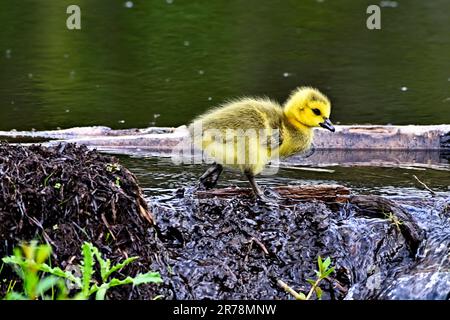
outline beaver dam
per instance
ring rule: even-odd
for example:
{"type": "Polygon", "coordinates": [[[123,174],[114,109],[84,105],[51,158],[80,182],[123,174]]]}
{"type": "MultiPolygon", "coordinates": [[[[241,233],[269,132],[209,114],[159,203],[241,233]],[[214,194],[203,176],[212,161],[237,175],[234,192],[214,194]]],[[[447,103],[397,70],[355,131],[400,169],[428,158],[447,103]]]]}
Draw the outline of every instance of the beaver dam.
{"type": "MultiPolygon", "coordinates": [[[[141,258],[121,271],[123,276],[151,270],[160,272],[164,282],[158,285],[127,286],[112,288],[107,295],[111,299],[151,299],[161,294],[166,299],[294,299],[277,284],[282,281],[297,291],[308,292],[310,285],[307,280],[315,277],[317,256],[330,257],[336,272],[322,282],[323,299],[448,299],[450,295],[450,199],[447,153],[426,151],[408,154],[398,168],[329,167],[322,172],[301,171],[288,166],[275,177],[261,178],[262,183],[273,187],[284,199],[273,206],[257,202],[251,197],[246,183],[240,183],[239,176],[228,172],[217,189],[202,191],[196,189],[196,179],[205,167],[190,165],[174,166],[170,161],[159,158],[144,159],[138,152],[131,157],[102,154],[83,146],[57,142],[46,147],[0,144],[0,256],[11,254],[12,248],[22,241],[34,239],[51,244],[54,250],[52,262],[68,270],[80,262],[80,246],[85,241],[93,242],[113,263],[136,254],[141,258]]],[[[16,275],[5,265],[0,275],[0,279],[12,279],[16,275]]],[[[5,294],[7,284],[0,280],[0,295],[5,294]]],[[[396,152],[387,155],[395,159],[396,152]]],[[[316,156],[325,154],[319,150],[316,156]]]]}

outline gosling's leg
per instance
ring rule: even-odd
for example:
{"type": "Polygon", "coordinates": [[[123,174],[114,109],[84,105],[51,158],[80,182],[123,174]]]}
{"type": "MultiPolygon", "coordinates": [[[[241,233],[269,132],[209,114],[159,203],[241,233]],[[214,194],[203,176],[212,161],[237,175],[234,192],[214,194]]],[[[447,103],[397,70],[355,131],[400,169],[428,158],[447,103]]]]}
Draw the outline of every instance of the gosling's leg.
{"type": "Polygon", "coordinates": [[[217,184],[219,177],[223,170],[223,166],[220,164],[215,163],[210,167],[205,171],[205,172],[199,179],[199,188],[202,189],[206,190],[214,188],[217,184]]]}
{"type": "Polygon", "coordinates": [[[259,198],[263,198],[264,197],[264,193],[257,183],[254,176],[251,172],[247,171],[244,172],[244,173],[249,181],[250,184],[254,194],[255,194],[255,196],[259,198]]]}
{"type": "Polygon", "coordinates": [[[276,192],[267,188],[264,190],[258,185],[253,174],[248,171],[243,172],[246,176],[256,197],[262,201],[268,203],[273,203],[274,201],[282,199],[276,192]]]}

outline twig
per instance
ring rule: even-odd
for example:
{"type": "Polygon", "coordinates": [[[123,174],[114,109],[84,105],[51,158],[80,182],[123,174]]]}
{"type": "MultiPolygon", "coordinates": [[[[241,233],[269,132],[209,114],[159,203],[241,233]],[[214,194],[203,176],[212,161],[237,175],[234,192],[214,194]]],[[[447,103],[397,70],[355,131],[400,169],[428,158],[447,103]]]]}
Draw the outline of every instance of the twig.
{"type": "Polygon", "coordinates": [[[340,291],[344,293],[345,294],[349,291],[345,288],[343,286],[338,280],[328,277],[324,278],[331,283],[336,288],[340,291]]]}
{"type": "Polygon", "coordinates": [[[108,222],[106,219],[105,215],[103,214],[102,213],[101,218],[109,232],[110,232],[111,235],[114,240],[117,241],[117,239],[112,231],[108,222]]]}
{"type": "Polygon", "coordinates": [[[433,195],[435,195],[437,194],[424,183],[415,175],[413,175],[413,176],[417,182],[418,182],[428,191],[433,195]]]}
{"type": "MultiPolygon", "coordinates": [[[[288,169],[299,170],[315,172],[332,173],[336,172],[334,171],[336,170],[328,169],[318,168],[308,167],[294,166],[290,166],[280,165],[279,168],[284,169],[288,169]]],[[[276,167],[278,166],[272,165],[269,166],[272,167],[276,167]]]]}
{"type": "Polygon", "coordinates": [[[252,237],[250,241],[253,242],[257,243],[258,245],[266,255],[269,255],[269,253],[267,249],[263,243],[258,239],[256,237],[252,237]]]}
{"type": "Polygon", "coordinates": [[[300,300],[304,300],[306,299],[297,292],[289,286],[284,282],[281,280],[277,280],[277,284],[283,289],[287,292],[291,294],[295,299],[300,300]]]}
{"type": "Polygon", "coordinates": [[[315,291],[322,279],[320,278],[318,278],[312,286],[310,290],[307,295],[305,300],[311,300],[309,299],[313,296],[312,295],[315,291]]]}

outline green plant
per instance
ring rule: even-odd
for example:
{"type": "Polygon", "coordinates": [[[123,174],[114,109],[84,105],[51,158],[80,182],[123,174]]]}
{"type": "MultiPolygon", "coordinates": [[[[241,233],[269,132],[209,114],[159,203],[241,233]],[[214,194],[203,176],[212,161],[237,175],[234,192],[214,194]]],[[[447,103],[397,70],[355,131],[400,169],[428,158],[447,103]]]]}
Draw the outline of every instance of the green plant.
{"type": "Polygon", "coordinates": [[[40,271],[45,262],[49,257],[51,253],[51,248],[47,245],[37,245],[36,242],[32,242],[28,245],[23,245],[19,248],[14,249],[14,255],[1,259],[6,264],[11,264],[16,272],[22,280],[23,284],[23,292],[18,292],[14,291],[15,286],[15,282],[10,281],[5,299],[8,300],[34,300],[39,298],[44,299],[55,299],[54,292],[52,289],[52,295],[48,296],[46,293],[51,289],[55,287],[59,288],[59,293],[56,299],[63,299],[67,298],[67,292],[64,281],[60,278],[53,276],[41,276],[40,271]]]}
{"type": "Polygon", "coordinates": [[[68,284],[79,290],[73,294],[73,299],[87,299],[95,294],[95,299],[100,300],[104,300],[107,290],[113,287],[127,284],[138,285],[146,283],[161,283],[162,280],[158,272],[150,272],[132,277],[129,276],[123,279],[113,278],[112,274],[120,270],[127,265],[139,258],[135,257],[128,258],[122,262],[112,266],[110,259],[103,259],[98,249],[90,243],[85,242],[82,246],[82,251],[83,259],[79,267],[81,272],[81,276],[74,275],[71,271],[64,271],[58,267],[53,268],[44,262],[49,258],[52,248],[48,245],[43,245],[37,246],[35,241],[27,245],[22,245],[21,250],[17,248],[14,251],[14,255],[2,259],[4,263],[11,264],[23,281],[23,293],[19,293],[14,291],[8,293],[5,299],[67,299],[69,290],[67,288],[68,284]],[[95,270],[95,262],[98,262],[99,266],[101,282],[97,283],[94,278],[95,270]],[[55,286],[59,293],[55,298],[54,291],[55,286]],[[44,294],[51,289],[52,292],[51,296],[44,294]],[[44,276],[49,273],[51,276],[44,276]]]}
{"type": "Polygon", "coordinates": [[[317,263],[319,270],[316,270],[316,279],[307,279],[307,282],[311,284],[311,288],[306,296],[304,293],[296,291],[287,285],[287,284],[280,280],[278,280],[278,284],[287,292],[294,296],[298,300],[310,300],[314,292],[319,300],[322,296],[322,290],[319,285],[323,279],[326,279],[330,274],[334,272],[334,267],[331,267],[331,259],[328,257],[323,261],[319,255],[317,263]]]}
{"type": "Polygon", "coordinates": [[[117,172],[121,170],[121,168],[119,164],[113,163],[108,163],[106,166],[106,170],[109,172],[117,172]]]}
{"type": "Polygon", "coordinates": [[[396,216],[391,212],[387,213],[384,213],[385,218],[393,225],[394,225],[399,232],[401,231],[400,226],[403,225],[403,222],[396,216]]]}

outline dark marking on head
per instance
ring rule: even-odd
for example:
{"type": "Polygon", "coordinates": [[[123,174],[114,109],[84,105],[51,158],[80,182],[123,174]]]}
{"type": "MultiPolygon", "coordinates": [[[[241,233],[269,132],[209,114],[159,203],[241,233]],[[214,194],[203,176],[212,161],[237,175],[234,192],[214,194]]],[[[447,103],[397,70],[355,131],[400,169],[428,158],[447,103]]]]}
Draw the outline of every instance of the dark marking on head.
{"type": "Polygon", "coordinates": [[[319,102],[326,103],[326,102],[323,98],[318,96],[314,94],[312,96],[311,94],[310,100],[314,102],[319,102]]]}

